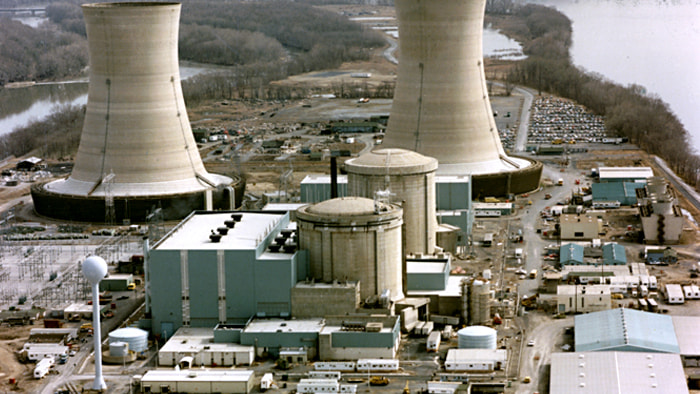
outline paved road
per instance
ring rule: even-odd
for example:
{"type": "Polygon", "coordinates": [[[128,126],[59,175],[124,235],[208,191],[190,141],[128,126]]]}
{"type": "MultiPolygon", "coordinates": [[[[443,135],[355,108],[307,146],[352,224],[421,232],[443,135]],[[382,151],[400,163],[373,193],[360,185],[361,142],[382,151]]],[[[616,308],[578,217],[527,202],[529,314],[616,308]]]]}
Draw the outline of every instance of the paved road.
{"type": "Polygon", "coordinates": [[[398,64],[398,60],[395,58],[394,53],[396,50],[398,45],[396,40],[386,35],[385,36],[386,41],[390,44],[389,48],[385,49],[384,53],[383,54],[386,59],[390,62],[394,64],[398,64]]]}
{"type": "Polygon", "coordinates": [[[519,152],[524,151],[527,141],[529,122],[531,112],[531,108],[534,97],[532,92],[528,89],[520,87],[513,88],[524,96],[524,100],[521,111],[519,128],[518,129],[517,136],[514,148],[514,151],[519,152]]]}

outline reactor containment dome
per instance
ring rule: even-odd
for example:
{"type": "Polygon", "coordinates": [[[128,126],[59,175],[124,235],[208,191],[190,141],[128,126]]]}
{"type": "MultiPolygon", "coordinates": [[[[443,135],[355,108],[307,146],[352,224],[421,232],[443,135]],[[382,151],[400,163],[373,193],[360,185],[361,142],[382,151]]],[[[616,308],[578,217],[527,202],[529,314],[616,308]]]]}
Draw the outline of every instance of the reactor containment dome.
{"type": "Polygon", "coordinates": [[[309,251],[310,273],[312,279],[326,283],[352,281],[360,281],[360,294],[363,300],[382,295],[388,290],[391,301],[403,298],[401,229],[403,212],[400,207],[360,197],[342,197],[299,208],[296,212],[298,231],[299,249],[309,251]]]}
{"type": "Polygon", "coordinates": [[[482,41],[485,0],[457,0],[443,1],[395,0],[395,6],[399,28],[399,59],[396,88],[386,134],[383,143],[384,147],[409,149],[437,159],[439,163],[438,175],[472,175],[472,195],[503,195],[534,190],[538,187],[543,165],[534,160],[506,155],[499,137],[488,95],[483,65],[482,41]]]}
{"type": "Polygon", "coordinates": [[[90,60],[87,108],[79,147],[71,175],[66,179],[35,185],[32,190],[35,209],[39,214],[56,218],[83,221],[143,221],[154,208],[162,208],[163,220],[181,218],[196,209],[235,208],[234,181],[229,177],[208,173],[204,167],[190,125],[182,93],[178,60],[179,3],[88,3],[82,6],[86,27],[90,60]]]}
{"type": "Polygon", "coordinates": [[[348,175],[348,194],[372,199],[377,191],[389,190],[391,201],[401,202],[404,215],[406,245],[405,250],[406,254],[412,253],[433,254],[435,250],[437,221],[435,211],[435,173],[438,167],[437,160],[412,151],[401,149],[379,149],[345,162],[345,169],[348,175]]]}

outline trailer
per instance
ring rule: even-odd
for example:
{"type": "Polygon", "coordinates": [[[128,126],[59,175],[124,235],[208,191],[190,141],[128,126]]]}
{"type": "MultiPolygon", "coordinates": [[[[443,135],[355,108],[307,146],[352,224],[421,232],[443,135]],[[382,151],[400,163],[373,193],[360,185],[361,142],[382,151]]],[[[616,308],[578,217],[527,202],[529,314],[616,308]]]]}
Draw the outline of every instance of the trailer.
{"type": "Polygon", "coordinates": [[[680,284],[666,284],[666,292],[667,302],[670,304],[683,304],[685,301],[684,294],[680,284]]]}
{"type": "Polygon", "coordinates": [[[436,352],[440,349],[439,348],[441,340],[441,333],[438,331],[434,331],[432,332],[431,332],[427,339],[426,346],[427,352],[436,352]]]}
{"type": "Polygon", "coordinates": [[[648,299],[647,300],[648,308],[649,312],[657,312],[658,310],[658,304],[655,299],[650,298],[648,299]]]}
{"type": "Polygon", "coordinates": [[[342,375],[340,371],[309,371],[308,374],[308,378],[311,379],[331,379],[340,380],[342,375]]]}
{"type": "Polygon", "coordinates": [[[34,379],[40,379],[44,377],[48,372],[55,362],[53,357],[47,357],[40,360],[37,364],[33,372],[34,379]]]}
{"type": "Polygon", "coordinates": [[[398,371],[399,367],[399,361],[391,359],[360,359],[357,361],[356,368],[357,372],[391,372],[398,371]]]}
{"type": "Polygon", "coordinates": [[[648,302],[644,299],[642,298],[637,300],[638,302],[638,309],[643,311],[648,309],[648,302]]]}
{"type": "Polygon", "coordinates": [[[351,361],[321,361],[314,363],[314,370],[319,371],[333,371],[350,372],[354,372],[356,367],[356,363],[351,361]]]}
{"type": "Polygon", "coordinates": [[[297,393],[340,393],[340,385],[337,380],[331,379],[301,379],[297,386],[297,393]]]}
{"type": "Polygon", "coordinates": [[[685,299],[700,299],[700,289],[698,286],[694,285],[687,285],[682,287],[684,293],[685,299]]]}
{"type": "Polygon", "coordinates": [[[273,374],[271,373],[265,373],[261,379],[260,387],[262,392],[264,392],[267,390],[272,388],[273,382],[273,374]]]}

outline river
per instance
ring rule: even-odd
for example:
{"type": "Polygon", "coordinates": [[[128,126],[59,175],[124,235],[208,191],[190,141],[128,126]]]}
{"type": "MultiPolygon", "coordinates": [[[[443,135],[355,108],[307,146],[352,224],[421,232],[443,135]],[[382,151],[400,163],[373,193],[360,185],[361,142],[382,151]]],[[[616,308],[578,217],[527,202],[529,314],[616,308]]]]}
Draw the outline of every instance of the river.
{"type": "Polygon", "coordinates": [[[700,72],[700,7],[697,0],[525,0],[528,2],[553,6],[573,21],[573,43],[571,51],[574,64],[590,72],[598,73],[608,79],[623,85],[636,84],[645,87],[647,93],[661,98],[677,116],[691,136],[691,142],[696,151],[700,153],[700,72]]]}

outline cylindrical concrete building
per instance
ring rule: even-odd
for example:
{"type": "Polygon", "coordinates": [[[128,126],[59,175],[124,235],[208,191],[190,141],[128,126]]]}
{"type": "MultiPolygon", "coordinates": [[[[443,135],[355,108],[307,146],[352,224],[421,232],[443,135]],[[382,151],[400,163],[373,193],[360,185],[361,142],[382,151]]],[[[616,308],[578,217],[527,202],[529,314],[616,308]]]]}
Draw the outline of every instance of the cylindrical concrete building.
{"type": "Polygon", "coordinates": [[[103,221],[110,213],[109,202],[114,201],[113,219],[121,224],[121,219],[143,220],[151,207],[161,207],[166,219],[184,217],[194,209],[233,208],[232,178],[208,173],[204,167],[192,133],[181,89],[178,56],[179,3],[96,3],[83,5],[89,47],[90,65],[87,110],[74,167],[69,178],[34,187],[32,191],[37,213],[65,219],[103,221]]]}
{"type": "Polygon", "coordinates": [[[316,280],[328,283],[334,281],[360,281],[360,293],[363,300],[382,294],[385,290],[389,290],[391,300],[403,299],[401,241],[402,209],[394,205],[383,203],[360,197],[342,197],[299,208],[296,212],[299,249],[309,250],[310,276],[316,280]]]}
{"type": "Polygon", "coordinates": [[[399,28],[399,57],[397,84],[383,147],[409,149],[437,159],[439,163],[438,174],[462,175],[472,174],[474,195],[481,193],[496,195],[529,191],[538,188],[542,164],[528,159],[506,156],[500,140],[490,104],[483,67],[482,38],[485,0],[440,0],[436,1],[396,0],[395,5],[399,28]]]}
{"type": "Polygon", "coordinates": [[[379,149],[356,158],[351,159],[345,162],[345,169],[348,175],[348,195],[373,198],[377,191],[389,190],[392,194],[391,198],[392,202],[402,202],[406,243],[405,253],[416,253],[431,254],[435,252],[437,222],[435,212],[435,174],[438,164],[437,160],[414,152],[402,149],[379,149]]]}

